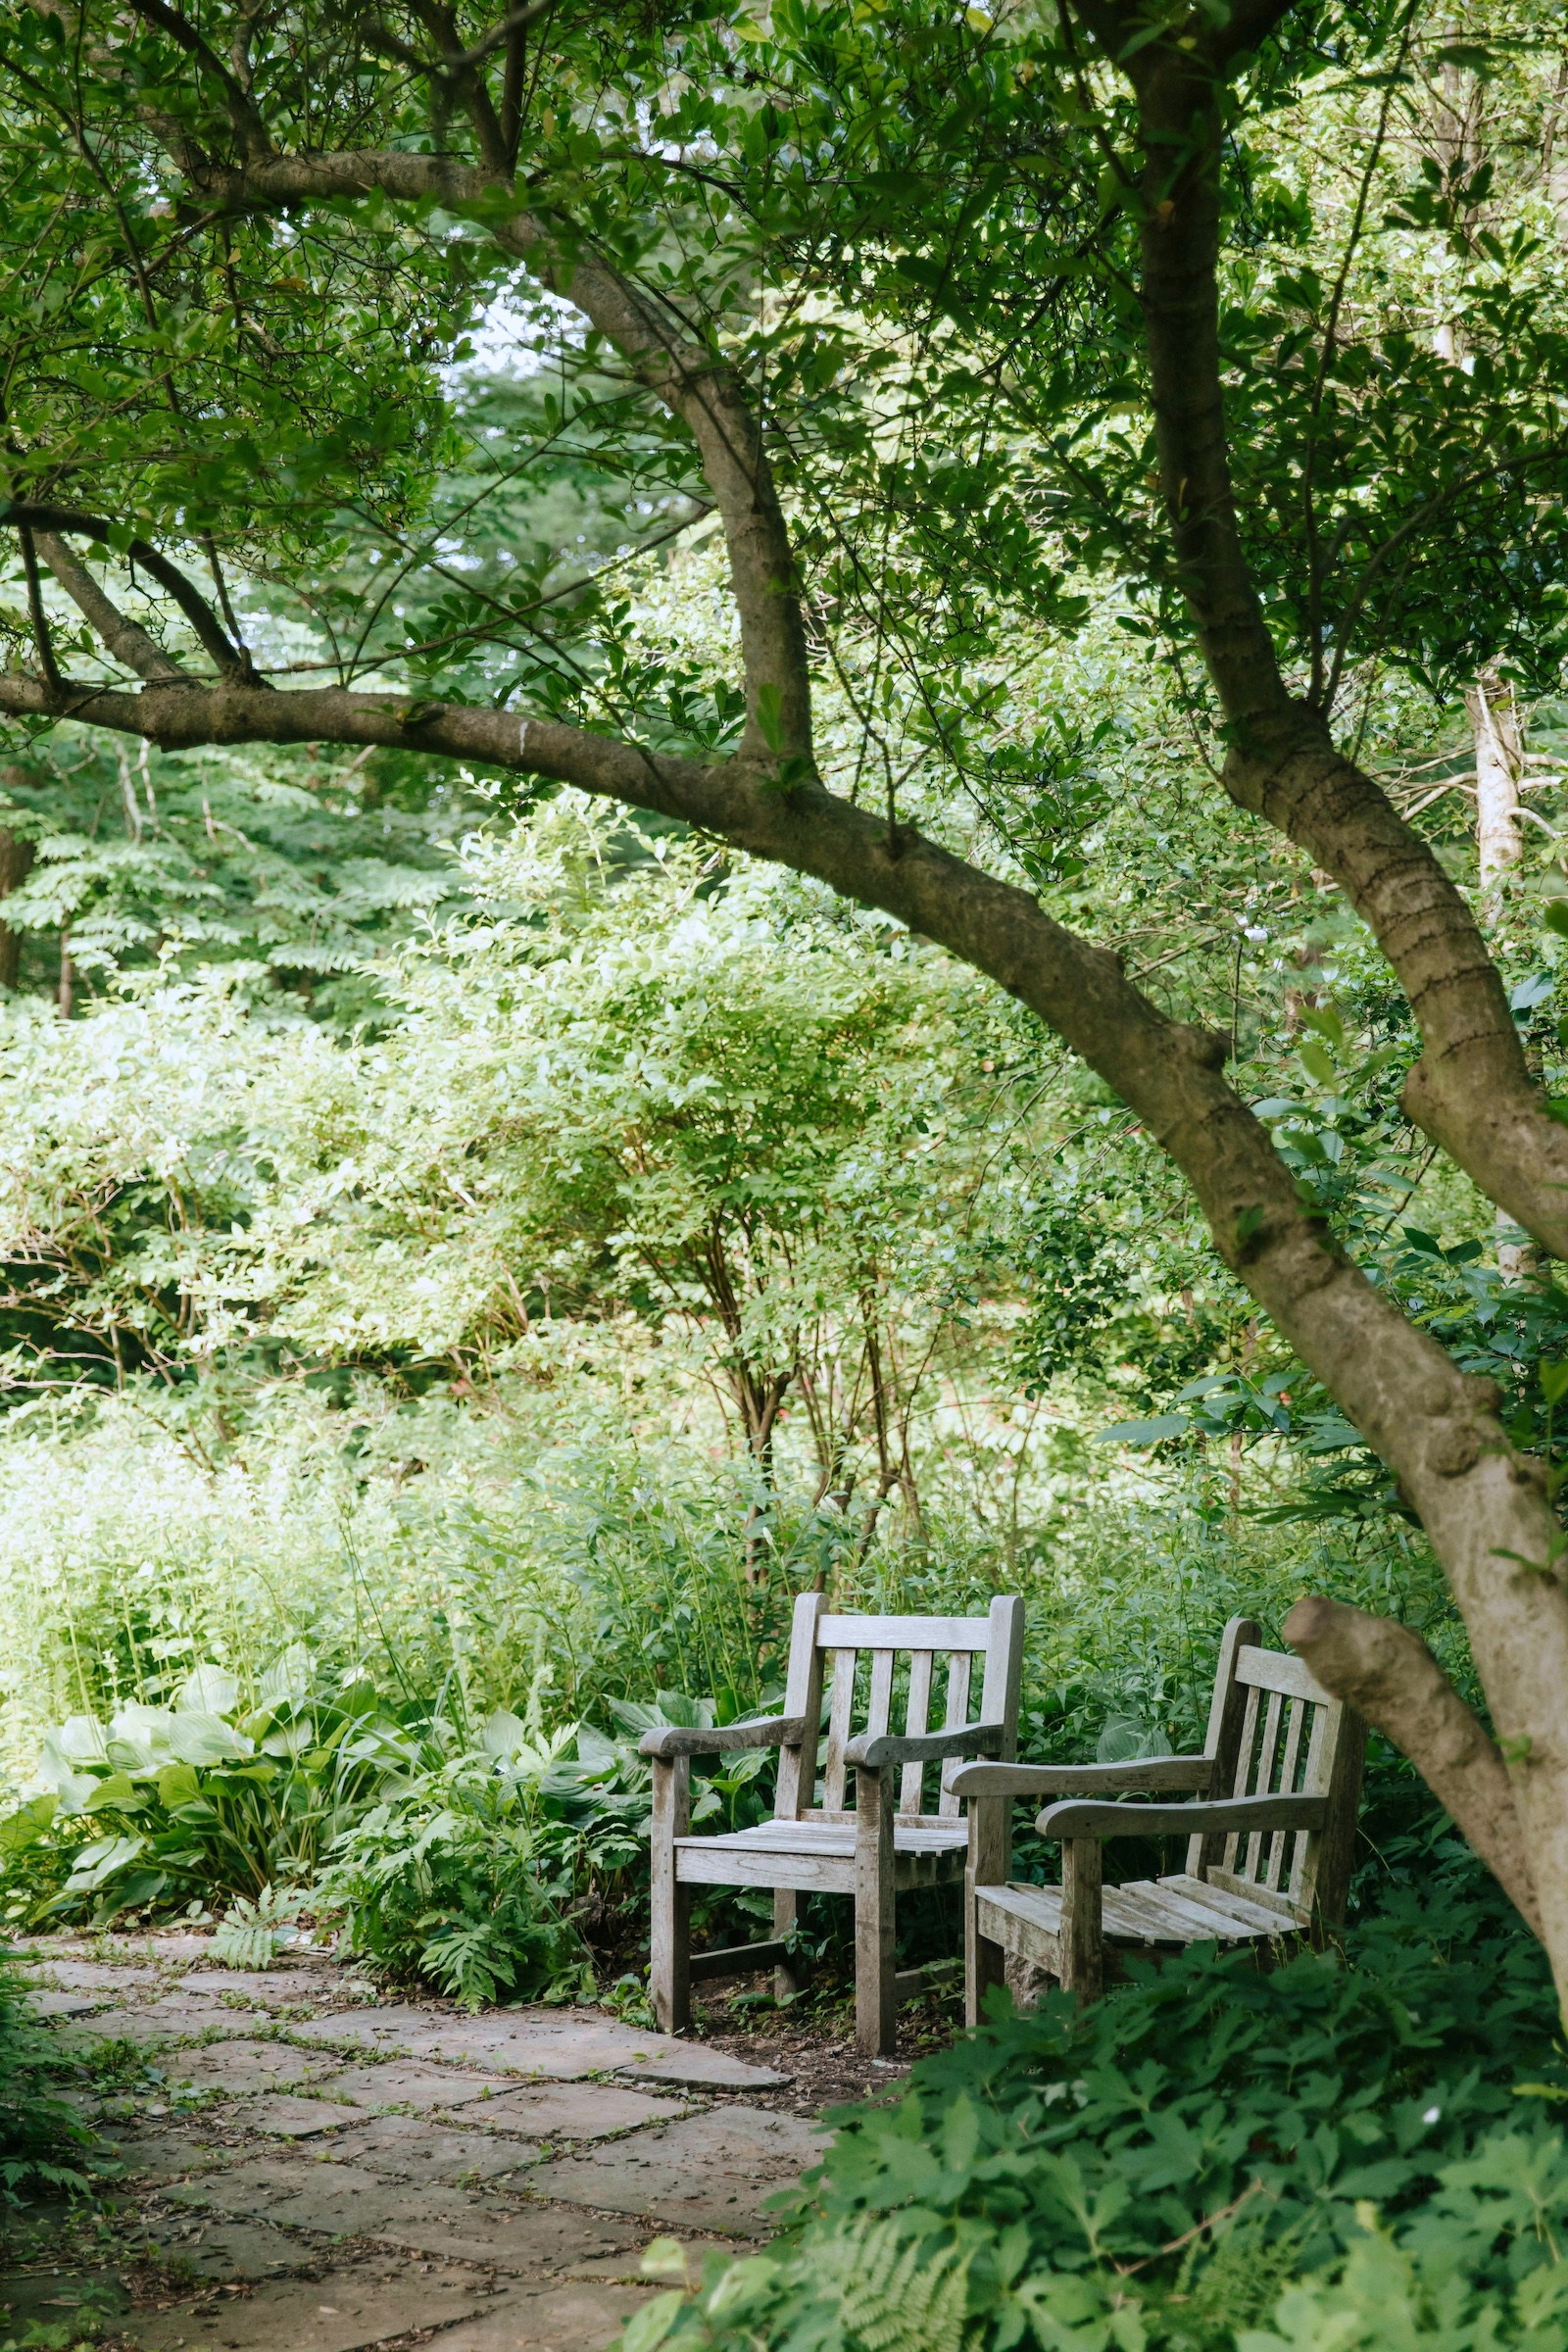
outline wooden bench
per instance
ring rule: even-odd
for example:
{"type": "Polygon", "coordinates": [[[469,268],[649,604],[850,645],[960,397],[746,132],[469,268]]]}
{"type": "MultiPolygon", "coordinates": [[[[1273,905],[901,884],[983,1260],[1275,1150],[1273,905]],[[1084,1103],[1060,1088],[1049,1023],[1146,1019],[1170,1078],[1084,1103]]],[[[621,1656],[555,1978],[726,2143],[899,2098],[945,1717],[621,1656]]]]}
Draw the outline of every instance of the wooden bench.
{"type": "Polygon", "coordinates": [[[689,2024],[691,1983],[773,1968],[781,1998],[795,1987],[788,1938],[803,1890],[851,1894],[857,1909],[857,2043],[867,2054],[888,2054],[895,2046],[897,2001],[920,1987],[920,1971],[899,1979],[895,1956],[896,1891],[963,1880],[969,1839],[952,1778],[967,1757],[1010,1758],[1015,1751],[1023,1617],[1021,1599],[998,1597],[985,1618],[830,1615],[819,1593],[796,1601],[783,1714],[706,1730],[671,1728],[648,1732],[639,1745],[653,1766],[651,1996],[660,2028],[677,2033],[689,2024]],[[691,1756],[769,1746],[780,1747],[774,1819],[740,1833],[690,1835],[691,1756]],[[689,1947],[690,1887],[699,1884],[772,1888],[774,1936],[755,1943],[693,1955],[689,1947]],[[888,1732],[900,1654],[907,1654],[904,1734],[888,1732]],[[937,1657],[948,1654],[942,1729],[929,1731],[937,1657]],[[816,1777],[825,1671],[829,1693],[820,1801],[816,1777]],[[924,1810],[927,1769],[938,1776],[937,1809],[924,1810]],[[975,1663],[982,1669],[978,1718],[969,1720],[975,1663]],[[856,1776],[853,1810],[846,1803],[850,1772],[856,1776]]]}
{"type": "Polygon", "coordinates": [[[969,1805],[969,1853],[966,1874],[966,2015],[977,2024],[987,1989],[1003,1982],[1008,1952],[1033,1962],[1088,2002],[1122,1974],[1129,1952],[1152,1957],[1206,1939],[1266,1950],[1283,1939],[1313,1938],[1343,1920],[1353,1854],[1366,1728],[1362,1720],[1319,1686],[1299,1658],[1260,1647],[1260,1627],[1241,1617],[1228,1623],[1222,1641],[1203,1753],[1082,1767],[977,1763],[959,1770],[951,1786],[969,1805]],[[1018,1796],[1067,1797],[1039,1814],[1039,1834],[1063,1844],[1060,1886],[1009,1883],[1011,1804],[1018,1796]],[[1188,1837],[1185,1872],[1116,1886],[1102,1886],[1102,1841],[1113,1837],[1188,1837]],[[1193,1802],[1117,1801],[1128,1791],[1190,1792],[1193,1802]]]}

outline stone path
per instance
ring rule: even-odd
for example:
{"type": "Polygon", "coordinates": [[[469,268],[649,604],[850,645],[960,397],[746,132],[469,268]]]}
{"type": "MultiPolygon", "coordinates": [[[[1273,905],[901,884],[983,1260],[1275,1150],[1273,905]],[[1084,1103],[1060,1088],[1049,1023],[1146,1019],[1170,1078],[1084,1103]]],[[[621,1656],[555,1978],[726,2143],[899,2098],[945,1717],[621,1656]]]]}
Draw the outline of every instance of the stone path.
{"type": "Polygon", "coordinates": [[[17,2319],[61,2320],[84,2302],[114,2318],[122,2337],[155,2352],[340,2352],[430,2342],[442,2352],[601,2352],[648,2294],[641,2258],[654,2237],[678,2238],[695,2273],[707,2245],[741,2249],[768,2232],[763,2203],[818,2159],[821,2140],[811,2121],[789,2111],[787,2077],[694,2043],[637,2032],[595,2010],[509,2009],[473,2018],[434,2003],[387,2005],[331,1962],[304,1960],[255,1975],[204,1966],[200,1937],[32,1944],[33,2003],[97,2086],[71,2094],[95,2118],[123,2166],[105,2244],[66,2213],[42,2216],[30,2258],[0,2280],[0,2301],[17,2319]]]}

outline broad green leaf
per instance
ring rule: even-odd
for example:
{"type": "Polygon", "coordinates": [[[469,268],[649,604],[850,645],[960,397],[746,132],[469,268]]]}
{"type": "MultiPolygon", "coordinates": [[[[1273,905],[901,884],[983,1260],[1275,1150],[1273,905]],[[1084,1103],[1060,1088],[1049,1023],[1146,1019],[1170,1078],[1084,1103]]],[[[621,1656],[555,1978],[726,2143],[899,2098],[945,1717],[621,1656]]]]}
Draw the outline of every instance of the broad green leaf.
{"type": "Polygon", "coordinates": [[[193,1708],[176,1714],[172,1720],[169,1740],[170,1747],[177,1759],[191,1765],[210,1765],[254,1754],[254,1742],[225,1723],[218,1715],[193,1708]]]}
{"type": "Polygon", "coordinates": [[[237,1699],[239,1688],[238,1679],[228,1670],[210,1662],[197,1665],[180,1689],[174,1702],[178,1712],[223,1715],[231,1711],[237,1699]]]}
{"type": "Polygon", "coordinates": [[[1102,1445],[1123,1444],[1138,1446],[1152,1446],[1185,1433],[1191,1428],[1187,1415],[1171,1413],[1148,1419],[1118,1423],[1099,1433],[1096,1442],[1102,1445]]]}

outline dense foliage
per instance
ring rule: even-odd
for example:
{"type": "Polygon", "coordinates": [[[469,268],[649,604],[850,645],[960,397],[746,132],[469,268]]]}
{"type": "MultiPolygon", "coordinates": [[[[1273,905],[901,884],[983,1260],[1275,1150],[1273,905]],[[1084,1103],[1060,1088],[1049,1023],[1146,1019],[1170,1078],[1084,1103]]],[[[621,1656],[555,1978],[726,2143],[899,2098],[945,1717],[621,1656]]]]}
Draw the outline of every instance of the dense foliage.
{"type": "MultiPolygon", "coordinates": [[[[1023,1752],[1079,1761],[1195,1745],[1224,1618],[1280,1623],[1303,1585],[1421,1632],[1469,1704],[1486,1699],[1411,1497],[1252,1279],[1263,1206],[1200,1215],[1151,1116],[932,934],[938,899],[881,914],[931,846],[1120,963],[1174,1041],[1202,1029],[1278,1155],[1286,1203],[1463,1371],[1498,1385],[1502,1440],[1559,1479],[1568,1292],[1409,1107],[1422,1034],[1373,900],[1220,783],[1250,753],[1204,641],[1151,386],[1135,94],[1071,11],[791,1],[605,18],[582,0],[515,14],[488,50],[479,11],[50,2],[0,27],[0,319],[13,596],[0,612],[11,736],[0,795],[0,1669],[6,1770],[0,1898],[14,1930],[220,1917],[219,1951],[248,1966],[312,1931],[466,2000],[640,1996],[651,1723],[726,1723],[777,1697],[793,1596],[952,1612],[1016,1589],[1029,1604],[1023,1752]],[[630,337],[580,321],[598,269],[689,337],[683,381],[730,384],[777,481],[811,731],[732,606],[714,467],[630,337]],[[875,889],[764,872],[731,846],[809,816],[818,780],[865,826],[875,889]],[[670,815],[664,775],[731,776],[739,753],[753,832],[670,815]],[[616,817],[550,782],[629,746],[616,817]],[[575,729],[577,760],[527,766],[531,725],[575,729]],[[305,177],[282,197],[249,183],[278,143],[305,177]],[[309,179],[335,148],[381,161],[323,191],[309,179]]],[[[1538,1952],[1458,1871],[1452,1829],[1386,1741],[1373,1742],[1348,1966],[1307,1954],[1266,1978],[1200,1954],[1079,2017],[1055,2000],[924,2064],[900,2101],[851,2118],[783,2243],[639,2316],[627,2341],[799,2352],[1345,2352],[1568,2344],[1561,2053],[1538,1952]]],[[[1532,0],[1508,20],[1360,3],[1310,7],[1243,54],[1220,96],[1216,332],[1243,561],[1271,661],[1479,911],[1505,1038],[1561,1114],[1568,1076],[1563,388],[1568,282],[1560,26],[1532,0]],[[1475,815],[1487,726],[1514,729],[1515,850],[1501,878],[1478,861],[1475,815]]],[[[698,1769],[696,1819],[744,1827],[771,1802],[770,1759],[737,1750],[698,1769]]],[[[27,2168],[31,2077],[0,1996],[0,2117],[27,2168]]],[[[843,1991],[846,1919],[824,1901],[802,1920],[814,1998],[843,1991]]],[[[1126,57],[1207,39],[1222,7],[1144,21],[1126,57]]],[[[903,1958],[954,1948],[953,1910],[906,1903],[903,1958]]],[[[755,1934],[761,1898],[703,1895],[700,1936],[755,1934]]]]}
{"type": "Polygon", "coordinates": [[[691,2301],[672,2291],[627,2328],[626,2352],[669,2346],[811,2347],[817,2352],[1004,2352],[1023,2343],[1071,2352],[1325,2352],[1376,2346],[1560,2346],[1568,2337],[1568,2270],[1561,2253],[1568,2177],[1558,2111],[1568,2092],[1548,1978],[1538,1950],[1473,1883],[1395,1902],[1351,1937],[1348,1959],[1304,1953],[1269,1976],[1200,1950],[1158,1972],[1134,1964],[1134,1983],[1084,2014],[1060,1993],[917,2065],[901,2096],[836,2116],[839,2130],[777,2247],[735,2264],[710,2255],[706,2287],[691,2301]]]}

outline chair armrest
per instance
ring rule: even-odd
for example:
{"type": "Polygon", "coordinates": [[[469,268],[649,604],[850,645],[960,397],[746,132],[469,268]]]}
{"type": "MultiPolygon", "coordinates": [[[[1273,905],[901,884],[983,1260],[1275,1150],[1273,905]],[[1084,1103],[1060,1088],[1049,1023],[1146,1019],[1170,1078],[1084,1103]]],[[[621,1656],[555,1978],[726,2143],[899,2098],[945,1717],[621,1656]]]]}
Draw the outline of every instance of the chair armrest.
{"type": "Polygon", "coordinates": [[[848,1767],[875,1769],[908,1763],[939,1760],[998,1746],[1005,1734],[1004,1725],[976,1723],[939,1732],[910,1737],[861,1735],[847,1745],[844,1758],[848,1767]]]}
{"type": "Polygon", "coordinates": [[[1327,1813],[1327,1799],[1319,1795],[1276,1794],[1178,1805],[1121,1803],[1064,1802],[1047,1808],[1036,1821],[1040,1835],[1054,1839],[1200,1834],[1217,1835],[1257,1830],[1316,1831],[1322,1829],[1327,1813]]]}
{"type": "Polygon", "coordinates": [[[656,1761],[668,1761],[679,1757],[797,1744],[806,1739],[806,1718],[781,1716],[707,1728],[660,1727],[646,1732],[638,1743],[638,1753],[656,1761]]]}
{"type": "Polygon", "coordinates": [[[1206,1792],[1212,1781],[1213,1760],[1202,1755],[1153,1758],[1091,1766],[1032,1765],[1013,1763],[978,1763],[964,1766],[951,1778],[950,1790],[961,1797],[1074,1795],[1111,1795],[1123,1790],[1189,1789],[1206,1792]]]}

